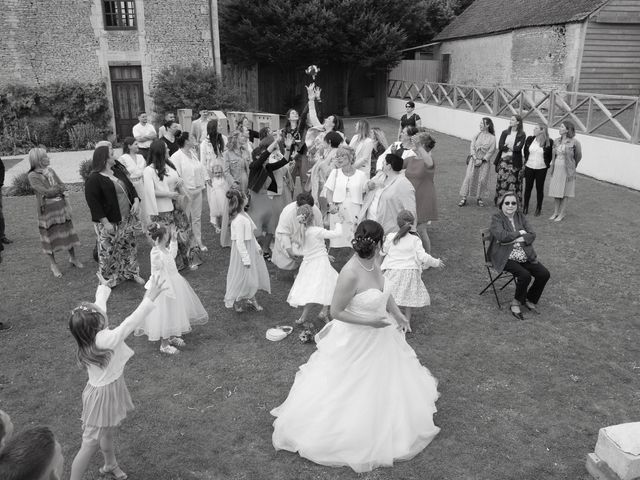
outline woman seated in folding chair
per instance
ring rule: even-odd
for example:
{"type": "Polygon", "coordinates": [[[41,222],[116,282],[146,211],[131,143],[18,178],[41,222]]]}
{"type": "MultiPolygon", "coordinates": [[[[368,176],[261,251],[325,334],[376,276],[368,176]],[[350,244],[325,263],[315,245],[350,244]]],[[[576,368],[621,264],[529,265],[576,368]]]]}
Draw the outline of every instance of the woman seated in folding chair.
{"type": "Polygon", "coordinates": [[[489,248],[489,257],[496,272],[508,271],[514,275],[516,284],[515,297],[511,304],[510,309],[513,316],[520,320],[524,319],[521,309],[521,305],[533,313],[539,313],[536,306],[550,277],[550,273],[538,260],[533,245],[536,235],[524,214],[519,211],[516,194],[512,192],[507,192],[498,200],[498,208],[501,210],[493,215],[490,227],[491,237],[489,248]],[[533,276],[533,284],[529,287],[533,276]]]}

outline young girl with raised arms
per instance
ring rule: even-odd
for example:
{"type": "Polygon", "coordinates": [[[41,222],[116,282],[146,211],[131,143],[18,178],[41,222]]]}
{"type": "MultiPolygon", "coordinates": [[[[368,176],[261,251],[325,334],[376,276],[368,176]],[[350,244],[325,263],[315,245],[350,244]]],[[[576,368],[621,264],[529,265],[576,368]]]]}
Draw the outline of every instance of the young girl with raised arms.
{"type": "Polygon", "coordinates": [[[231,221],[230,227],[231,249],[230,261],[228,269],[225,298],[224,299],[226,308],[233,308],[237,312],[242,312],[248,309],[260,311],[264,309],[258,303],[255,297],[256,293],[260,289],[270,293],[270,279],[261,248],[256,239],[254,233],[256,226],[244,209],[247,204],[247,197],[240,190],[230,189],[227,193],[229,217],[231,221]]]}
{"type": "Polygon", "coordinates": [[[387,235],[381,253],[384,257],[381,266],[385,279],[385,288],[390,292],[398,306],[402,308],[406,319],[410,321],[413,308],[418,308],[430,305],[430,297],[425,285],[421,278],[422,270],[430,267],[439,268],[444,268],[444,262],[427,254],[422,245],[420,238],[413,228],[415,217],[409,210],[401,210],[397,216],[398,232],[392,232],[387,235]]]}
{"type": "Polygon", "coordinates": [[[333,230],[327,230],[321,226],[314,223],[313,209],[308,205],[303,205],[297,208],[297,217],[300,227],[296,233],[296,238],[294,243],[302,245],[303,260],[287,299],[288,303],[293,307],[304,306],[302,314],[295,324],[303,324],[307,319],[312,304],[320,304],[322,308],[317,318],[328,321],[327,311],[332,299],[338,277],[338,273],[331,265],[324,239],[338,238],[342,236],[342,224],[345,220],[343,213],[338,213],[338,222],[333,230]]]}
{"type": "Polygon", "coordinates": [[[108,328],[107,303],[111,290],[107,285],[107,281],[100,277],[100,284],[97,289],[95,303],[84,303],[72,310],[68,326],[78,345],[77,360],[87,371],[89,379],[82,395],[83,408],[82,412],[83,432],[81,448],[74,459],[71,469],[70,480],[81,480],[95,452],[100,448],[104,457],[104,466],[99,469],[100,475],[107,475],[118,480],[124,480],[128,477],[119,467],[115,457],[114,440],[115,430],[134,407],[123,376],[124,366],[134,353],[125,343],[126,337],[152,313],[156,306],[154,302],[165,289],[165,283],[156,276],[152,276],[144,298],[136,310],[117,327],[112,329],[108,328]]]}
{"type": "MultiPolygon", "coordinates": [[[[153,221],[148,227],[148,233],[154,244],[150,253],[152,278],[156,276],[165,281],[168,289],[157,299],[158,308],[147,317],[146,321],[135,330],[135,336],[147,334],[149,341],[161,340],[160,351],[167,354],[175,354],[180,351],[175,347],[182,347],[186,344],[180,335],[190,332],[193,325],[201,325],[207,323],[208,315],[198,297],[188,283],[179,273],[174,259],[178,253],[177,238],[177,231],[173,225],[170,231],[167,226],[153,221]]],[[[146,286],[150,286],[151,279],[146,286]]]]}

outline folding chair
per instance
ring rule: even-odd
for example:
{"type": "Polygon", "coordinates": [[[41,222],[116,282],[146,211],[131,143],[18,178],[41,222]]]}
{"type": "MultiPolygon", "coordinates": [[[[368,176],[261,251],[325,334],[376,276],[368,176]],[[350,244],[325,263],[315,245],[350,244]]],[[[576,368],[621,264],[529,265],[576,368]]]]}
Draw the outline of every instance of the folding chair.
{"type": "Polygon", "coordinates": [[[512,273],[505,271],[499,273],[495,271],[488,255],[488,246],[491,239],[491,234],[489,228],[481,230],[481,234],[485,265],[490,281],[478,295],[481,295],[490,288],[492,289],[499,308],[502,308],[501,303],[496,290],[496,282],[501,279],[506,281],[506,277],[511,277],[498,289],[501,291],[514,281],[515,277],[512,273]]]}

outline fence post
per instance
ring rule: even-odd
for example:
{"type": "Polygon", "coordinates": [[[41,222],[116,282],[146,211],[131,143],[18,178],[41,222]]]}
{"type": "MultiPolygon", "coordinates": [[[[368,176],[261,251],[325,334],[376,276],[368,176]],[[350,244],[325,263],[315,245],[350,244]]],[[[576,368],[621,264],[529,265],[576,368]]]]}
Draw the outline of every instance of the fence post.
{"type": "Polygon", "coordinates": [[[498,94],[499,90],[499,86],[495,86],[494,88],[493,103],[493,115],[496,116],[498,111],[499,111],[499,99],[498,94]]]}
{"type": "Polygon", "coordinates": [[[640,139],[640,99],[636,100],[636,105],[631,137],[631,144],[637,144],[640,139]]]}
{"type": "Polygon", "coordinates": [[[548,127],[552,127],[555,115],[555,102],[556,90],[552,89],[550,93],[548,111],[548,118],[547,125],[548,127]]]}

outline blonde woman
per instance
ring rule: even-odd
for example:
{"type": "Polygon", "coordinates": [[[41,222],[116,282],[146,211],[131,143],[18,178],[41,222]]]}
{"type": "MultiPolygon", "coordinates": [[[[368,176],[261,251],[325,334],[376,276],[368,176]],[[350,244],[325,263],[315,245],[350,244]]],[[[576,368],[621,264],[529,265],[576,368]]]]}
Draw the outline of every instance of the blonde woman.
{"type": "Polygon", "coordinates": [[[480,130],[471,141],[469,163],[468,161],[467,168],[460,192],[461,199],[458,204],[459,207],[466,205],[468,196],[476,197],[477,205],[483,207],[485,205],[482,199],[489,196],[488,185],[488,181],[490,170],[490,165],[496,153],[496,138],[493,123],[490,118],[485,117],[481,119],[480,130]]]}
{"type": "Polygon", "coordinates": [[[53,254],[57,251],[67,250],[69,254],[69,263],[78,268],[83,268],[83,264],[76,257],[75,248],[80,242],[73,225],[71,208],[65,194],[67,188],[50,166],[50,160],[44,148],[32,148],[28,156],[31,168],[28,173],[28,180],[35,192],[38,210],[38,221],[42,250],[49,259],[51,271],[56,278],[63,276],[53,254]]]}
{"type": "Polygon", "coordinates": [[[364,119],[360,119],[355,126],[355,133],[350,142],[349,145],[355,152],[355,160],[354,167],[364,173],[369,179],[371,167],[371,158],[374,145],[374,140],[372,137],[370,127],[368,121],[364,119]]]}
{"type": "Polygon", "coordinates": [[[330,243],[331,248],[351,247],[351,241],[357,225],[357,217],[361,209],[368,176],[361,170],[355,168],[356,156],[353,148],[346,146],[339,146],[336,152],[335,159],[335,168],[330,173],[325,184],[325,195],[329,209],[329,217],[331,229],[338,223],[343,223],[342,234],[331,238],[330,243]]]}
{"type": "Polygon", "coordinates": [[[575,138],[575,127],[571,121],[563,121],[559,128],[560,138],[555,141],[553,151],[550,169],[551,178],[549,188],[549,196],[553,197],[555,202],[554,207],[554,213],[549,219],[558,222],[564,220],[566,207],[569,198],[575,197],[575,178],[577,166],[582,157],[581,145],[575,138]]]}

